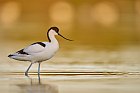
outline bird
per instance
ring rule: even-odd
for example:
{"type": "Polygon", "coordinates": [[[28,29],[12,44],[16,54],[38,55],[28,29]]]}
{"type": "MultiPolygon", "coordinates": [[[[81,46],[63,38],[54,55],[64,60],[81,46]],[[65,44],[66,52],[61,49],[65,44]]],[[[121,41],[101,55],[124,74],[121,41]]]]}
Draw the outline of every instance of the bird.
{"type": "Polygon", "coordinates": [[[16,60],[23,61],[29,61],[30,63],[30,64],[26,71],[25,72],[25,76],[28,76],[28,72],[31,67],[34,63],[38,63],[38,75],[40,75],[40,64],[44,61],[48,60],[54,56],[59,49],[59,43],[57,39],[56,40],[55,36],[58,35],[65,39],[69,41],[74,41],[70,39],[68,39],[59,33],[59,28],[54,26],[55,27],[50,27],[47,32],[47,34],[48,42],[37,42],[33,43],[30,45],[12,54],[8,55],[8,57],[16,60]]]}

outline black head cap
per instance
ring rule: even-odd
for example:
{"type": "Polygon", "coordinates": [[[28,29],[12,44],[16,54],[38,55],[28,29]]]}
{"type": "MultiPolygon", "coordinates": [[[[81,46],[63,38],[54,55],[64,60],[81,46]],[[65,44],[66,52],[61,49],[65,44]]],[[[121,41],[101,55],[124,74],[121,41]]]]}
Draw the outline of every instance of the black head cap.
{"type": "Polygon", "coordinates": [[[56,27],[52,27],[47,31],[54,30],[57,34],[59,31],[60,30],[56,27]]]}

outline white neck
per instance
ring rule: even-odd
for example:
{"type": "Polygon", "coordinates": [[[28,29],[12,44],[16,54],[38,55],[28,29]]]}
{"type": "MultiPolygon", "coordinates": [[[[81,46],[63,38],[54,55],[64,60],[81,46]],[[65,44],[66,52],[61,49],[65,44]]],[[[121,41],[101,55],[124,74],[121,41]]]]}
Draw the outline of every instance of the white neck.
{"type": "Polygon", "coordinates": [[[58,43],[57,39],[56,39],[54,34],[49,34],[50,42],[51,43],[58,44],[58,43]]]}

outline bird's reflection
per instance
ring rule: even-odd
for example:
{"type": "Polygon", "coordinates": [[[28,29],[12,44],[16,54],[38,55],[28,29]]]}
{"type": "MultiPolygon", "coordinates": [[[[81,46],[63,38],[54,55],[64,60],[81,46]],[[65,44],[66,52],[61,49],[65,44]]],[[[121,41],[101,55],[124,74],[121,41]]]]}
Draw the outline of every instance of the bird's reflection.
{"type": "Polygon", "coordinates": [[[38,79],[34,81],[32,78],[28,77],[30,80],[30,84],[23,84],[17,85],[20,87],[21,93],[58,93],[58,91],[57,86],[50,84],[42,84],[40,77],[40,75],[38,75],[38,79]]]}

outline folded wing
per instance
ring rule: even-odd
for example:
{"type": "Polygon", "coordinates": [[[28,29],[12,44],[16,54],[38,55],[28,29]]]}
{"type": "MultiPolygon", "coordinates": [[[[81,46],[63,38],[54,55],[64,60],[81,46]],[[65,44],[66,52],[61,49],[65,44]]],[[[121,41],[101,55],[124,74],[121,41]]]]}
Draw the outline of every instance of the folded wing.
{"type": "Polygon", "coordinates": [[[37,42],[35,43],[34,43],[31,45],[23,49],[23,52],[28,54],[42,52],[45,48],[46,47],[45,43],[41,42],[37,42]]]}

